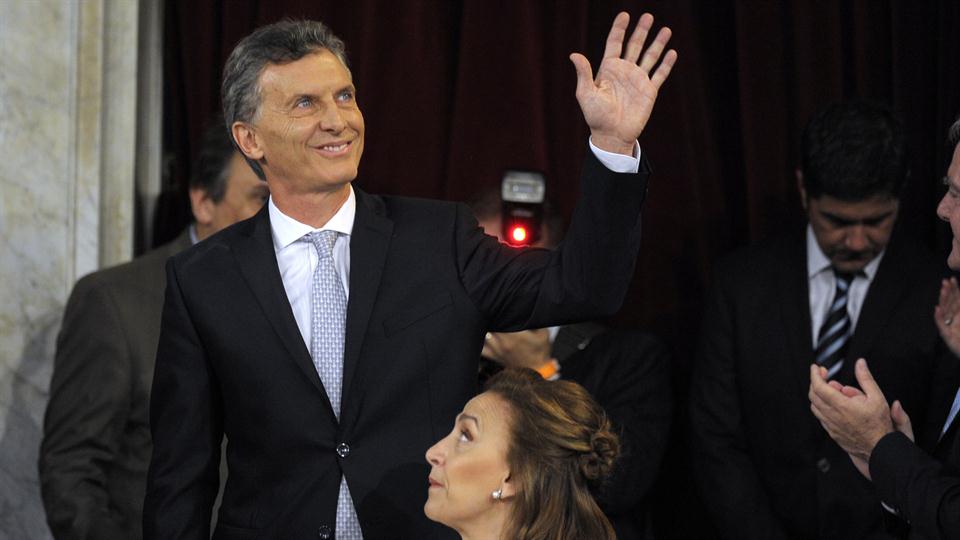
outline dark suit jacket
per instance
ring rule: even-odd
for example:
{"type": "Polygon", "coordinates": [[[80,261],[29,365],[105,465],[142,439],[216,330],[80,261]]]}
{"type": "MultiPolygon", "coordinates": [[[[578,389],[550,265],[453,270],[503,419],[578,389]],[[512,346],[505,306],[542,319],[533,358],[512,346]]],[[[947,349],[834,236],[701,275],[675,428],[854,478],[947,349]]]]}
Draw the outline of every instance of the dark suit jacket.
{"type": "Polygon", "coordinates": [[[164,266],[167,258],[191,245],[186,232],[174,241],[128,263],[92,273],[78,281],[69,298],[58,340],[39,462],[41,489],[49,527],[57,539],[107,539],[127,540],[141,538],[141,514],[151,447],[148,421],[149,401],[165,286],[164,266]]]}
{"type": "Polygon", "coordinates": [[[581,196],[568,237],[557,251],[512,249],[483,234],[465,205],[367,194],[357,189],[357,211],[351,241],[351,267],[344,361],[341,420],[337,422],[291,311],[278,269],[266,209],[172,259],[168,265],[168,284],[152,397],[151,423],[155,442],[143,518],[146,538],[206,538],[216,483],[219,441],[226,432],[229,471],[215,538],[291,538],[332,537],[339,481],[345,474],[366,539],[433,538],[452,533],[426,519],[422,509],[427,493],[425,450],[449,431],[456,414],[476,390],[477,361],[484,333],[546,326],[616,311],[630,280],[639,243],[640,206],[646,189],[646,164],[638,176],[611,174],[588,153],[581,196]]]}
{"type": "MultiPolygon", "coordinates": [[[[880,499],[871,483],[856,471],[847,455],[828,437],[811,412],[808,397],[809,367],[813,361],[805,241],[801,233],[737,253],[720,264],[704,316],[702,339],[693,378],[691,396],[692,437],[697,477],[705,503],[723,537],[734,539],[824,538],[886,538],[880,499]]],[[[917,418],[923,418],[928,408],[928,396],[945,353],[932,320],[941,273],[940,266],[914,243],[895,233],[864,301],[843,367],[836,380],[855,386],[854,360],[864,356],[890,403],[897,398],[917,418]]]]}
{"type": "MultiPolygon", "coordinates": [[[[885,502],[900,511],[901,516],[909,523],[909,537],[918,540],[944,540],[960,538],[960,418],[955,418],[948,429],[934,446],[931,456],[900,433],[892,433],[881,439],[871,454],[870,463],[870,472],[878,491],[885,502]]],[[[941,401],[940,414],[934,415],[941,420],[934,423],[938,428],[942,427],[956,391],[955,383],[951,392],[947,392],[948,399],[941,401]]]]}
{"type": "Polygon", "coordinates": [[[661,342],[652,335],[644,332],[606,329],[594,322],[564,326],[560,329],[553,343],[552,354],[561,364],[561,378],[576,382],[585,388],[605,410],[621,435],[622,455],[609,483],[596,492],[598,502],[614,526],[619,540],[637,540],[648,537],[649,521],[646,496],[657,476],[669,436],[672,407],[672,399],[669,372],[669,354],[661,342]]]}

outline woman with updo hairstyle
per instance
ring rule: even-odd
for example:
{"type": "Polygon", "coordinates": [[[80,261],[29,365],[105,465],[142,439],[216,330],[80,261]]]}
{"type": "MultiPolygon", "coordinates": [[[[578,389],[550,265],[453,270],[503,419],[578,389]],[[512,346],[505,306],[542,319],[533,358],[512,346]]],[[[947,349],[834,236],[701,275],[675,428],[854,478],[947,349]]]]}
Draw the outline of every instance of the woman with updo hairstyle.
{"type": "Polygon", "coordinates": [[[604,540],[616,538],[613,528],[591,495],[591,488],[598,487],[611,473],[620,448],[619,440],[603,410],[580,385],[569,381],[547,381],[530,369],[506,369],[489,380],[483,393],[472,399],[457,418],[452,432],[428,450],[425,456],[432,467],[429,479],[428,500],[424,508],[427,517],[455,529],[464,540],[492,539],[505,540],[604,540]]]}

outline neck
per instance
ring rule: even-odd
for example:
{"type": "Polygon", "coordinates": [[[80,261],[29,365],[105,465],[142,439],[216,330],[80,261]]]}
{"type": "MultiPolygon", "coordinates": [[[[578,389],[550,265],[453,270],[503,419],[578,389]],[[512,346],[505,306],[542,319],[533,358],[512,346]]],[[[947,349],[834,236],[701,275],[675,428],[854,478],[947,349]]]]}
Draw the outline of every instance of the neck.
{"type": "Polygon", "coordinates": [[[271,197],[274,203],[282,213],[300,222],[315,228],[323,227],[339,210],[349,197],[350,187],[349,183],[331,191],[304,193],[293,193],[280,187],[271,186],[271,197]]]}
{"type": "Polygon", "coordinates": [[[507,518],[506,506],[501,511],[497,511],[485,519],[459,527],[456,529],[463,540],[502,540],[507,518]]]}

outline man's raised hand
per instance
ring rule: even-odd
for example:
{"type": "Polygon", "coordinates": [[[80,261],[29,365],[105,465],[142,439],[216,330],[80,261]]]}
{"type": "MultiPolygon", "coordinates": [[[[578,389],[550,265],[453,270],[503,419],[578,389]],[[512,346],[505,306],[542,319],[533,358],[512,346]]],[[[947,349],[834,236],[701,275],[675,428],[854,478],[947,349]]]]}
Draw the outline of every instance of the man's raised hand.
{"type": "Polygon", "coordinates": [[[667,78],[677,58],[677,52],[672,49],[663,54],[672,32],[667,26],[661,29],[644,52],[644,45],[653,24],[653,16],[648,13],[643,14],[629,39],[623,47],[630,16],[622,11],[615,19],[607,39],[603,57],[595,78],[590,64],[586,57],[578,53],[571,54],[570,58],[576,68],[577,76],[576,96],[590,130],[593,144],[602,150],[632,155],[634,144],[648,121],[661,86],[667,78]]]}

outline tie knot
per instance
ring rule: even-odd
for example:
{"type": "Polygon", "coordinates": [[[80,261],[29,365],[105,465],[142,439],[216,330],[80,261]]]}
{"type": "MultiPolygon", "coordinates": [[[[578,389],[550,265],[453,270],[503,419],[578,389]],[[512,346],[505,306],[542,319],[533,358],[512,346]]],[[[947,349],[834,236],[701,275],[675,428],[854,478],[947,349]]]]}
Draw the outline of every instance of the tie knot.
{"type": "Polygon", "coordinates": [[[328,258],[332,257],[332,251],[338,235],[337,231],[329,230],[311,232],[304,237],[315,246],[320,259],[328,258]]]}
{"type": "Polygon", "coordinates": [[[838,289],[845,291],[847,290],[852,282],[859,273],[843,272],[834,270],[836,281],[836,285],[838,289]]]}

